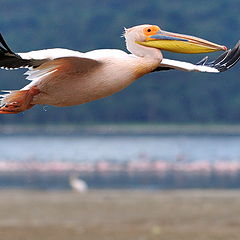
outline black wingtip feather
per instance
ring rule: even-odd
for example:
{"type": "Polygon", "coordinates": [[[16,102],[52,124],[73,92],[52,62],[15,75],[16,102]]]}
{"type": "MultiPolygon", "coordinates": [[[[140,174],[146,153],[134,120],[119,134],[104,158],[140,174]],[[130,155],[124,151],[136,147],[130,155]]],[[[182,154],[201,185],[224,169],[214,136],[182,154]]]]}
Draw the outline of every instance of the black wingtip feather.
{"type": "Polygon", "coordinates": [[[17,69],[22,67],[27,68],[31,67],[35,68],[39,66],[43,63],[49,60],[50,59],[24,59],[19,55],[13,52],[9,47],[5,41],[1,33],[0,34],[0,68],[9,69],[17,69]]]}
{"type": "Polygon", "coordinates": [[[17,54],[12,51],[5,41],[1,33],[0,34],[0,45],[1,43],[0,50],[0,68],[7,69],[17,69],[21,67],[25,67],[32,66],[31,62],[32,60],[27,59],[23,59],[17,54]]]}
{"type": "Polygon", "coordinates": [[[10,52],[8,53],[14,54],[14,53],[9,47],[5,41],[1,33],[0,34],[0,42],[4,48],[1,47],[1,50],[5,50],[5,52],[10,52]]]}
{"type": "Polygon", "coordinates": [[[205,65],[205,64],[208,60],[208,56],[205,57],[199,61],[196,65],[205,65]]]}

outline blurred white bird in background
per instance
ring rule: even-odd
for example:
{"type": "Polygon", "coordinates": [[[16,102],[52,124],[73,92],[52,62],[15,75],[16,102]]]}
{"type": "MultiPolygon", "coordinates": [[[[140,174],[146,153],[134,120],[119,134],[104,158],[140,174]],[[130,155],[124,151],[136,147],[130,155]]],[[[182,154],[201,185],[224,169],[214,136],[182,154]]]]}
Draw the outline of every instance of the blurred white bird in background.
{"type": "Polygon", "coordinates": [[[69,183],[73,191],[77,192],[82,193],[86,192],[88,190],[88,186],[86,182],[78,177],[80,176],[78,175],[71,175],[69,179],[69,183]]]}

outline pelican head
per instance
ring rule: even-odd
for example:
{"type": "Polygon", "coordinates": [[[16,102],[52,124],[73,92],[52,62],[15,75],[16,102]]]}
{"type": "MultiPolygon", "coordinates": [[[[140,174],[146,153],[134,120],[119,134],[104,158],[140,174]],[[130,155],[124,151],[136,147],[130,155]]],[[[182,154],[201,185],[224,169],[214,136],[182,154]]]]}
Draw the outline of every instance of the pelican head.
{"type": "Polygon", "coordinates": [[[218,51],[223,50],[223,51],[227,50],[227,47],[213,43],[203,39],[187,35],[175,33],[168,32],[161,30],[159,26],[153,25],[139,25],[125,30],[125,34],[124,35],[126,39],[127,46],[130,51],[134,48],[134,44],[142,45],[143,46],[163,50],[179,53],[202,53],[218,51]]]}

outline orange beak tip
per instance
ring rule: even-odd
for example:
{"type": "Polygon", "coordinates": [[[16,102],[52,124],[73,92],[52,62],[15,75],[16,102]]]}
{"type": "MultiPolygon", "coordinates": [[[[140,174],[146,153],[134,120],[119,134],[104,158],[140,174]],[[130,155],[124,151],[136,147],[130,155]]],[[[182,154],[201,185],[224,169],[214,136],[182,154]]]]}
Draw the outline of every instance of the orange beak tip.
{"type": "Polygon", "coordinates": [[[225,46],[223,46],[223,50],[226,51],[229,49],[225,46]]]}

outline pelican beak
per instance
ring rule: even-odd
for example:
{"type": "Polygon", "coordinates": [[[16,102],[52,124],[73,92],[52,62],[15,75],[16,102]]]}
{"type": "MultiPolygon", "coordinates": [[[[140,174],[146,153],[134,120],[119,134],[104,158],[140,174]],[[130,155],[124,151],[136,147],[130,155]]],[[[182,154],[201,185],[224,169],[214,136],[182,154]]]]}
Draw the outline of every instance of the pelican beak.
{"type": "Polygon", "coordinates": [[[160,30],[160,31],[156,32],[152,35],[149,35],[145,38],[147,39],[143,42],[136,42],[139,44],[150,47],[157,48],[163,50],[179,53],[204,53],[218,51],[222,50],[224,51],[228,50],[226,46],[216,44],[203,39],[187,35],[180,34],[168,32],[160,30]]]}

